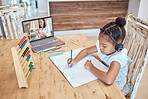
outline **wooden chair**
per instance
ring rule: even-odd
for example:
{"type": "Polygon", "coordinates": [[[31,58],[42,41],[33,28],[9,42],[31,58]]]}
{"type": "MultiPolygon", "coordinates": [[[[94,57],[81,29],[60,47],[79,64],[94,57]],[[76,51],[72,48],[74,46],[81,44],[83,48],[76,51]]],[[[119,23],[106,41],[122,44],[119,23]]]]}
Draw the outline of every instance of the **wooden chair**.
{"type": "Polygon", "coordinates": [[[128,92],[124,93],[123,91],[124,95],[128,94],[127,97],[131,99],[134,99],[136,95],[139,84],[142,76],[146,67],[148,59],[148,23],[140,19],[133,16],[129,13],[126,18],[126,35],[125,39],[123,43],[124,43],[124,47],[128,49],[128,56],[131,58],[132,62],[129,62],[128,65],[127,81],[126,88],[124,90],[128,92]],[[130,89],[129,91],[127,90],[130,89]],[[127,86],[128,84],[128,88],[127,86]]]}
{"type": "Polygon", "coordinates": [[[27,9],[26,3],[25,2],[18,4],[14,4],[10,5],[0,6],[0,37],[1,37],[0,39],[17,39],[22,37],[23,35],[22,23],[21,23],[23,20],[28,18],[27,9]]]}

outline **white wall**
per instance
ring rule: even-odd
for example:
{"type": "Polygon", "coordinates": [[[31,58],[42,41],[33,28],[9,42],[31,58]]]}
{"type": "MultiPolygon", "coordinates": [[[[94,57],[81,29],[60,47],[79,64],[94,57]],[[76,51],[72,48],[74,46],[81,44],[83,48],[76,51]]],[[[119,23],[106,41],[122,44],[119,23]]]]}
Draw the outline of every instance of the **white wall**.
{"type": "Polygon", "coordinates": [[[133,15],[137,17],[138,17],[138,13],[139,9],[140,0],[129,0],[128,8],[128,12],[131,12],[132,14],[133,15]]]}
{"type": "Polygon", "coordinates": [[[1,4],[4,5],[8,5],[8,1],[6,0],[1,0],[1,4]]]}
{"type": "Polygon", "coordinates": [[[139,12],[138,16],[139,18],[148,22],[148,0],[141,0],[139,8],[139,12]]]}
{"type": "Polygon", "coordinates": [[[44,13],[48,12],[47,3],[48,0],[37,0],[38,5],[38,9],[39,13],[44,13]]]}
{"type": "Polygon", "coordinates": [[[148,8],[148,0],[129,0],[128,11],[129,12],[133,13],[131,14],[143,20],[148,22],[148,10],[147,12],[148,8]]]}

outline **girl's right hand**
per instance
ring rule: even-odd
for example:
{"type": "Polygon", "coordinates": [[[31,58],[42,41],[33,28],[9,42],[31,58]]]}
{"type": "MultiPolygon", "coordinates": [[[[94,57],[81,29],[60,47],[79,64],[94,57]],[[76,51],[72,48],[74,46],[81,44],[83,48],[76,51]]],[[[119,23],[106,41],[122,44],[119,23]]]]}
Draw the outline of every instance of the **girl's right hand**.
{"type": "Polygon", "coordinates": [[[72,62],[70,57],[67,61],[68,66],[70,66],[76,64],[76,60],[74,59],[72,59],[72,62]]]}
{"type": "Polygon", "coordinates": [[[43,33],[42,32],[38,27],[37,29],[39,34],[43,33]]]}

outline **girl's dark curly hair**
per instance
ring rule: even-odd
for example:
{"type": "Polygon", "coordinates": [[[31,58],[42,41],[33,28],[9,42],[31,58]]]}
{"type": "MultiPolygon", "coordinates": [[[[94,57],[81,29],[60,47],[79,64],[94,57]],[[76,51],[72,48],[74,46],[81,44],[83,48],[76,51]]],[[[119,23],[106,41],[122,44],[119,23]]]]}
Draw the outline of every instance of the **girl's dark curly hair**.
{"type": "MultiPolygon", "coordinates": [[[[126,23],[125,19],[124,19],[120,17],[119,17],[114,21],[116,22],[111,22],[105,25],[104,27],[99,30],[101,30],[100,34],[111,35],[118,43],[118,41],[122,41],[122,43],[126,35],[126,32],[124,26],[126,23]]],[[[110,38],[107,40],[112,40],[110,38]]]]}

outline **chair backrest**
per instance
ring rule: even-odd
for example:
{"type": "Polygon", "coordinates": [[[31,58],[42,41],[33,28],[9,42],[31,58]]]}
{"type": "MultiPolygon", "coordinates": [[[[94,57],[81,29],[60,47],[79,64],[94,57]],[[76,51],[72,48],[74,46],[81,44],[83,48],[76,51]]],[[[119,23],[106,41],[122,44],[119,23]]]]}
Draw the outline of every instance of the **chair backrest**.
{"type": "Polygon", "coordinates": [[[17,39],[22,37],[23,35],[22,23],[21,23],[23,20],[28,18],[27,9],[26,3],[24,2],[19,4],[14,4],[10,5],[0,6],[0,33],[1,39],[17,39]]]}
{"type": "Polygon", "coordinates": [[[133,99],[135,98],[140,81],[144,71],[147,64],[148,56],[148,23],[140,19],[133,16],[129,12],[126,17],[126,35],[125,39],[123,43],[125,48],[127,48],[128,52],[128,56],[132,59],[133,62],[129,62],[128,65],[127,81],[132,87],[132,89],[130,93],[130,98],[133,99]]]}

